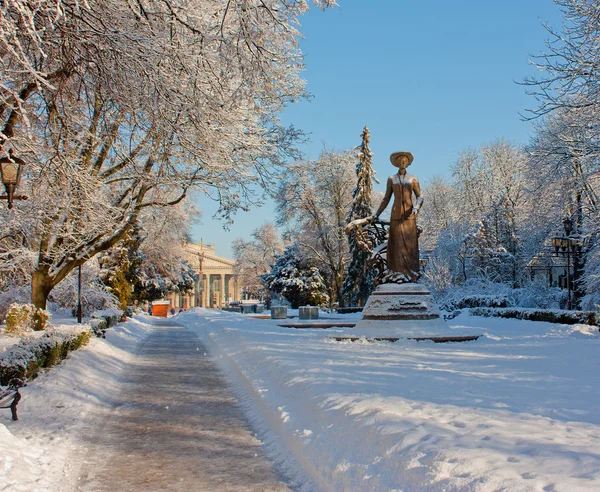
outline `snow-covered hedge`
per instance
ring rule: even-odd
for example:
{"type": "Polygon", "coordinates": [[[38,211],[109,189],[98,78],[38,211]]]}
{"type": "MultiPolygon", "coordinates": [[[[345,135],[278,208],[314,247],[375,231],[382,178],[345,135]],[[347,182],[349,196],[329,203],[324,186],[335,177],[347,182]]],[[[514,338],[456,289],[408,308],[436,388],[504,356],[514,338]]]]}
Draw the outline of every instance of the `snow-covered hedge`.
{"type": "Polygon", "coordinates": [[[556,310],[537,309],[513,308],[502,309],[482,307],[478,307],[470,309],[470,314],[478,316],[512,318],[529,320],[534,321],[544,321],[553,323],[572,324],[585,324],[595,326],[600,325],[600,317],[598,313],[591,311],[578,311],[556,310]]]}
{"type": "Polygon", "coordinates": [[[72,333],[59,332],[54,330],[45,332],[42,336],[34,338],[25,338],[18,343],[10,347],[0,357],[0,385],[6,385],[13,378],[28,380],[34,379],[42,369],[51,367],[58,364],[67,357],[68,353],[81,347],[89,342],[92,331],[89,327],[80,332],[72,333]]]}
{"type": "Polygon", "coordinates": [[[117,324],[121,318],[123,311],[116,309],[107,309],[94,312],[90,320],[90,324],[93,332],[97,337],[105,338],[106,332],[108,328],[117,324]]]}
{"type": "Polygon", "coordinates": [[[340,314],[349,314],[353,313],[362,312],[363,311],[363,307],[341,307],[336,310],[340,314]]]}
{"type": "Polygon", "coordinates": [[[482,307],[495,308],[502,308],[514,306],[515,302],[514,299],[509,296],[500,294],[496,295],[479,295],[476,294],[472,295],[465,295],[461,297],[446,299],[440,307],[446,311],[452,311],[457,309],[482,307]]]}

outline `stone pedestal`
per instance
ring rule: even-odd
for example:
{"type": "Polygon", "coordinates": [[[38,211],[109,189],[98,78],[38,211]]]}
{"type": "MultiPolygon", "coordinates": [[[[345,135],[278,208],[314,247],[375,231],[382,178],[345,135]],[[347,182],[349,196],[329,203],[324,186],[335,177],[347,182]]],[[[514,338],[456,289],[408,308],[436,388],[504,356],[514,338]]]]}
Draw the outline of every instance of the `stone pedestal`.
{"type": "Polygon", "coordinates": [[[460,336],[464,334],[451,329],[440,316],[439,310],[430,292],[424,285],[418,283],[390,284],[380,284],[369,298],[362,312],[362,318],[351,332],[353,336],[372,338],[439,338],[460,336]]]}
{"type": "Polygon", "coordinates": [[[316,306],[303,306],[299,307],[299,319],[310,319],[310,320],[319,318],[319,308],[316,306]]]}
{"type": "Polygon", "coordinates": [[[287,307],[285,306],[272,306],[271,309],[271,318],[274,319],[286,319],[287,317],[287,307]]]}
{"type": "Polygon", "coordinates": [[[241,312],[242,314],[246,314],[253,313],[254,311],[254,305],[250,304],[242,304],[241,307],[241,312]]]}

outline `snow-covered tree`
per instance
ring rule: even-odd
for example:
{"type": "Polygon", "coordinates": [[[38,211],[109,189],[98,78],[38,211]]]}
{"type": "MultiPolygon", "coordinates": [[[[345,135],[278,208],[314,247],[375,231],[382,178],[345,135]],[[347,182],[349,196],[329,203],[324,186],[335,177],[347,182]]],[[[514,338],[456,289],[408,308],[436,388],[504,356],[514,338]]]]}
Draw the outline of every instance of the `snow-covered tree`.
{"type": "Polygon", "coordinates": [[[133,262],[138,263],[137,256],[141,256],[141,261],[136,269],[136,273],[129,277],[134,286],[133,299],[139,301],[161,299],[170,292],[186,292],[192,290],[197,277],[193,267],[185,258],[185,245],[190,242],[189,228],[197,214],[191,205],[180,205],[163,209],[152,215],[144,215],[140,232],[141,240],[138,250],[130,253],[133,262]]]}
{"type": "MultiPolygon", "coordinates": [[[[28,223],[28,250],[37,252],[32,279],[32,302],[43,308],[50,291],[75,268],[121,241],[143,212],[176,205],[198,190],[219,200],[221,216],[229,220],[236,209],[252,203],[256,184],[268,186],[284,159],[295,154],[293,144],[297,131],[280,125],[277,116],[286,103],[305,96],[301,75],[302,61],[298,45],[298,16],[308,9],[305,0],[268,2],[179,0],[139,0],[131,3],[118,0],[6,0],[0,7],[0,42],[3,71],[0,86],[0,157],[9,156],[9,152],[27,162],[27,175],[22,186],[30,198],[14,212],[19,223],[28,223]]],[[[315,1],[323,7],[334,5],[334,0],[315,1]]]]}
{"type": "Polygon", "coordinates": [[[475,150],[470,150],[462,154],[453,167],[453,175],[457,192],[456,205],[461,216],[471,225],[485,223],[485,240],[489,242],[487,247],[499,251],[505,250],[508,254],[495,257],[495,261],[500,261],[501,256],[509,262],[507,268],[512,267],[512,282],[516,286],[520,269],[529,260],[521,252],[521,237],[529,232],[522,229],[522,225],[525,221],[528,197],[526,193],[527,185],[527,159],[523,149],[503,140],[498,140],[475,150]]]}
{"type": "Polygon", "coordinates": [[[471,272],[470,277],[480,277],[495,283],[504,283],[508,284],[513,282],[514,265],[515,259],[506,249],[502,244],[497,241],[486,221],[476,223],[473,231],[466,239],[467,254],[470,259],[469,268],[471,272]]]}
{"type": "Polygon", "coordinates": [[[457,194],[458,190],[449,180],[441,176],[434,176],[421,187],[423,195],[426,199],[419,213],[419,223],[422,227],[423,231],[419,238],[419,243],[420,249],[427,251],[432,251],[436,248],[440,231],[448,229],[453,221],[459,220],[459,213],[457,205],[459,198],[457,194]]]}
{"type": "MultiPolygon", "coordinates": [[[[81,298],[82,314],[84,317],[91,316],[95,311],[109,309],[120,309],[119,303],[117,297],[107,287],[102,280],[100,275],[100,271],[95,261],[91,261],[82,266],[81,298]]],[[[49,297],[49,301],[53,304],[52,309],[58,311],[62,309],[73,316],[77,316],[77,309],[79,298],[79,283],[78,270],[74,270],[71,274],[52,291],[49,297]]]]}
{"type": "Polygon", "coordinates": [[[281,255],[277,256],[270,272],[261,277],[267,290],[282,294],[295,310],[301,305],[322,305],[328,302],[327,288],[318,268],[309,264],[302,256],[297,246],[291,245],[286,248],[281,255]]]}
{"type": "MultiPolygon", "coordinates": [[[[600,113],[600,51],[597,46],[600,35],[600,21],[597,1],[575,0],[554,0],[564,13],[561,27],[545,26],[549,35],[544,52],[534,58],[534,63],[540,71],[539,75],[527,79],[525,83],[536,100],[536,107],[530,113],[531,118],[540,120],[536,133],[531,145],[537,172],[549,178],[549,185],[538,195],[543,198],[548,195],[548,189],[555,189],[558,193],[552,208],[555,224],[564,216],[574,219],[576,232],[586,235],[589,247],[585,250],[583,258],[577,258],[574,275],[579,281],[581,271],[589,289],[599,272],[594,257],[600,224],[596,219],[600,214],[600,192],[597,185],[597,177],[600,172],[600,125],[598,117],[600,113]]],[[[581,285],[578,281],[577,291],[581,285]]]]}
{"type": "MultiPolygon", "coordinates": [[[[357,183],[352,195],[353,199],[352,206],[348,215],[347,222],[367,217],[372,215],[372,202],[373,180],[378,184],[372,165],[373,154],[369,147],[370,135],[369,129],[365,126],[361,135],[362,140],[361,145],[356,148],[358,161],[356,167],[357,183]]],[[[351,231],[348,237],[351,259],[346,272],[343,283],[343,295],[350,305],[361,306],[365,304],[373,289],[374,271],[366,266],[370,254],[360,249],[356,242],[355,231],[351,231]]]]}
{"type": "Polygon", "coordinates": [[[283,242],[277,228],[272,224],[267,222],[260,227],[253,231],[251,239],[247,241],[241,238],[237,238],[233,243],[232,248],[235,261],[234,272],[237,276],[240,287],[254,298],[261,298],[264,294],[264,285],[261,281],[261,276],[269,272],[277,256],[283,252],[283,242]]]}
{"type": "Polygon", "coordinates": [[[324,150],[316,161],[296,162],[289,166],[278,188],[276,199],[278,207],[278,224],[289,228],[290,235],[301,250],[302,255],[318,268],[326,278],[329,286],[329,294],[332,302],[344,303],[342,288],[345,270],[350,255],[345,230],[349,210],[352,203],[352,191],[356,185],[355,164],[355,156],[350,152],[338,153],[324,150]]]}

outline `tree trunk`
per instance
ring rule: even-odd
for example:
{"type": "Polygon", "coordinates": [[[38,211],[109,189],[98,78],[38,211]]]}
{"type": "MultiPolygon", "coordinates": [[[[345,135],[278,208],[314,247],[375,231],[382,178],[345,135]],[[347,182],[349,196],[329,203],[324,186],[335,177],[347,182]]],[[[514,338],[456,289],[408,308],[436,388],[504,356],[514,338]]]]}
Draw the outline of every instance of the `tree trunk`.
{"type": "MultiPolygon", "coordinates": [[[[46,308],[48,296],[52,289],[53,285],[47,271],[39,268],[32,273],[31,294],[31,300],[37,311],[38,309],[45,310],[46,308]]],[[[34,316],[33,325],[33,329],[38,331],[44,329],[44,320],[36,313],[34,316]]]]}
{"type": "Polygon", "coordinates": [[[342,265],[342,270],[337,272],[336,277],[336,288],[338,307],[345,307],[345,301],[343,293],[343,267],[342,265]]]}

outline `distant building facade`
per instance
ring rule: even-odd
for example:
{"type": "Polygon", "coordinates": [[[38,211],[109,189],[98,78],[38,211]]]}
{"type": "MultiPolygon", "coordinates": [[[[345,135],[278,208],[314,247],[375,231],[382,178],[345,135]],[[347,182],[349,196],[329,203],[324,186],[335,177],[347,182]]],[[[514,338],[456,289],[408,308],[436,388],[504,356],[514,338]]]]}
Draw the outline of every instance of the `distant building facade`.
{"type": "Polygon", "coordinates": [[[199,307],[221,308],[228,302],[240,300],[240,291],[237,278],[233,272],[234,261],[215,254],[215,246],[211,244],[201,244],[188,244],[185,248],[185,256],[187,260],[193,267],[198,277],[193,292],[183,293],[172,293],[170,299],[172,308],[177,310],[199,307]]]}

